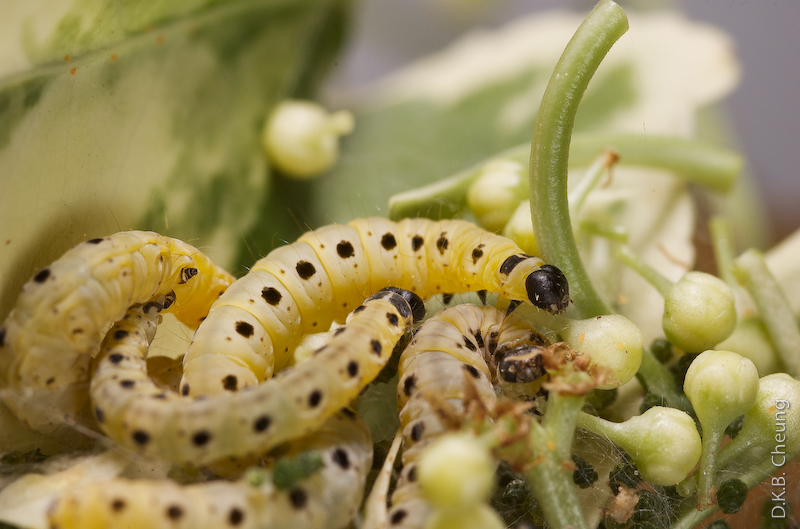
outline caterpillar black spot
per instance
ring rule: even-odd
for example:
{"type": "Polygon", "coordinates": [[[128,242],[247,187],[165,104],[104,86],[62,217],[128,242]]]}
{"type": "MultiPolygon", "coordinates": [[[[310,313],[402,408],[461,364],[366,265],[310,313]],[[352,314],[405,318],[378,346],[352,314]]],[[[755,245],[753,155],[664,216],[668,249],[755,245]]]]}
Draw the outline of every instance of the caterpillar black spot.
{"type": "Polygon", "coordinates": [[[108,325],[121,318],[131,305],[167,295],[163,303],[185,323],[194,329],[207,313],[211,305],[234,279],[191,245],[152,232],[128,231],[78,244],[49,266],[35,274],[24,287],[16,305],[0,329],[3,339],[0,345],[0,397],[14,414],[36,430],[48,432],[58,427],[65,417],[74,417],[88,397],[89,364],[92,356],[98,351],[102,333],[108,325]]]}
{"type": "Polygon", "coordinates": [[[509,239],[487,232],[466,221],[448,220],[407,219],[397,223],[380,218],[366,218],[343,225],[332,225],[304,234],[297,242],[277,249],[256,263],[247,275],[235,282],[217,301],[196,333],[184,359],[183,392],[190,395],[208,395],[255,385],[291,363],[291,352],[304,333],[327,330],[333,321],[340,321],[369,295],[387,286],[399,287],[426,298],[434,294],[473,291],[496,293],[511,300],[526,301],[552,312],[562,312],[569,302],[567,280],[556,267],[545,265],[539,258],[526,255],[509,239]]]}
{"type": "Polygon", "coordinates": [[[166,480],[132,480],[116,478],[73,487],[58,497],[47,513],[50,526],[62,529],[81,529],[89,527],[125,527],[133,529],[150,529],[182,527],[196,529],[236,528],[241,529],[275,529],[289,527],[301,527],[309,529],[335,529],[346,526],[355,516],[361,501],[365,481],[372,462],[372,439],[364,422],[358,417],[339,413],[328,419],[316,433],[290,443],[285,453],[292,454],[312,449],[321,452],[324,465],[320,471],[294,484],[288,490],[277,490],[267,470],[261,484],[250,482],[245,478],[235,482],[220,480],[185,486],[166,480]]]}
{"type": "Polygon", "coordinates": [[[346,323],[326,345],[316,351],[309,360],[280,372],[273,378],[257,386],[201,398],[192,398],[162,389],[148,376],[146,364],[147,350],[155,332],[158,316],[158,305],[135,306],[113,327],[104,340],[91,383],[92,404],[98,424],[107,435],[123,446],[143,456],[201,465],[227,457],[256,455],[280,443],[314,432],[329,417],[348,404],[374,379],[389,359],[394,345],[413,322],[414,305],[422,305],[422,300],[409,292],[381,291],[369,298],[349,316],[346,323]]]}
{"type": "MultiPolygon", "coordinates": [[[[501,387],[505,393],[515,395],[520,392],[518,385],[503,379],[500,366],[510,367],[513,360],[506,351],[527,350],[544,344],[545,340],[525,321],[513,314],[508,315],[492,307],[481,307],[465,304],[446,309],[424,323],[400,357],[397,397],[403,434],[402,471],[392,498],[392,505],[389,515],[389,528],[423,528],[431,509],[424,499],[416,482],[415,462],[426,445],[450,430],[439,412],[442,405],[447,406],[451,414],[464,412],[465,378],[469,379],[481,399],[488,404],[496,401],[495,386],[501,387]]],[[[524,390],[534,392],[545,376],[543,370],[537,380],[531,380],[524,390]]],[[[530,365],[534,363],[532,353],[526,360],[530,365]]]]}

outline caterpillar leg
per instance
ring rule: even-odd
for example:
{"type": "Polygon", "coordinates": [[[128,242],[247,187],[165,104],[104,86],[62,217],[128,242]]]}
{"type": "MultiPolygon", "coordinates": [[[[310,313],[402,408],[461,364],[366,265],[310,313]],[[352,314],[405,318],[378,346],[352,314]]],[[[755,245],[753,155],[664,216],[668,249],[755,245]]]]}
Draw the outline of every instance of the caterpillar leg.
{"type": "Polygon", "coordinates": [[[193,329],[207,313],[211,305],[233,281],[232,276],[214,264],[197,249],[182,242],[150,232],[129,231],[78,244],[49,266],[36,274],[24,287],[16,305],[0,329],[0,397],[16,416],[38,431],[51,432],[62,424],[64,417],[73,417],[87,400],[90,357],[98,351],[102,333],[108,325],[121,318],[130,305],[147,302],[159,296],[169,295],[170,310],[193,329]]]}
{"type": "Polygon", "coordinates": [[[145,359],[158,317],[158,303],[134,307],[109,332],[105,338],[92,381],[91,393],[94,412],[101,429],[119,444],[143,456],[201,465],[223,458],[259,454],[278,444],[315,431],[329,417],[348,404],[375,378],[390,357],[395,344],[412,323],[416,306],[422,306],[421,300],[412,293],[397,289],[382,291],[370,297],[350,315],[345,325],[339,328],[328,344],[317,350],[309,361],[280,372],[277,376],[259,385],[210,397],[191,398],[161,389],[148,377],[145,359]]]}
{"type": "Polygon", "coordinates": [[[225,527],[271,529],[294,527],[308,529],[335,529],[346,526],[354,517],[361,502],[366,476],[372,464],[372,440],[364,422],[347,409],[328,419],[319,431],[305,438],[290,443],[289,454],[312,450],[320,451],[324,465],[322,469],[285,490],[278,489],[267,470],[260,485],[244,479],[236,482],[217,481],[185,486],[166,480],[138,480],[112,479],[74,488],[60,496],[50,509],[48,516],[50,527],[62,529],[104,529],[112,527],[125,527],[131,529],[183,528],[192,529],[217,529],[225,527]]]}
{"type": "Polygon", "coordinates": [[[382,288],[392,286],[411,291],[424,298],[437,294],[476,291],[497,294],[515,302],[528,302],[550,312],[562,312],[569,303],[569,291],[566,279],[558,269],[533,256],[526,255],[509,239],[487,232],[468,222],[455,220],[406,219],[397,223],[381,218],[365,218],[342,225],[331,225],[306,233],[295,243],[276,249],[258,262],[217,301],[195,335],[184,358],[183,389],[190,395],[212,395],[256,385],[291,363],[291,352],[303,333],[326,331],[333,321],[340,321],[365,298],[382,288]]]}
{"type": "MultiPolygon", "coordinates": [[[[392,497],[392,505],[389,515],[389,527],[394,528],[422,528],[431,510],[416,483],[415,463],[421,451],[434,440],[451,429],[440,411],[445,407],[450,415],[463,413],[467,377],[482,401],[487,404],[495,403],[495,385],[499,385],[509,392],[514,392],[517,381],[503,380],[503,374],[514,361],[507,352],[520,347],[534,357],[533,349],[544,344],[544,339],[524,321],[513,314],[507,315],[491,307],[480,307],[467,304],[445,309],[422,325],[400,358],[397,396],[403,437],[403,469],[392,497]]],[[[525,384],[538,384],[541,380],[542,371],[538,381],[525,379],[525,384]]]]}

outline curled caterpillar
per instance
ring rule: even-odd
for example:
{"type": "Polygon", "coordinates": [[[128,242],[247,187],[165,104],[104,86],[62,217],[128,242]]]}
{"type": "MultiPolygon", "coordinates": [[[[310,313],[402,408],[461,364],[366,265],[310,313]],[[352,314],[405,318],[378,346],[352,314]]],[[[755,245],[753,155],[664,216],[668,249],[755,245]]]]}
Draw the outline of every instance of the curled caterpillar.
{"type": "Polygon", "coordinates": [[[464,412],[465,377],[470,379],[481,400],[488,404],[496,401],[494,385],[498,385],[508,393],[515,393],[513,386],[519,383],[536,385],[527,389],[535,392],[544,375],[544,370],[539,372],[538,380],[527,378],[523,381],[513,377],[503,380],[503,371],[517,371],[532,375],[535,351],[546,342],[528,323],[513,314],[505,314],[492,307],[480,307],[466,304],[446,309],[423,324],[400,357],[397,396],[401,425],[403,432],[402,472],[392,498],[389,522],[391,528],[422,528],[431,509],[422,496],[416,481],[415,461],[424,447],[449,430],[447,422],[439,412],[442,404],[456,413],[464,412]],[[519,351],[526,351],[525,359],[517,355],[519,351]],[[515,369],[515,361],[521,362],[515,369]]]}
{"type": "Polygon", "coordinates": [[[434,294],[470,291],[490,291],[517,302],[528,301],[541,308],[554,312],[562,312],[570,300],[565,276],[557,268],[525,254],[509,239],[487,232],[466,221],[448,220],[406,219],[397,223],[380,218],[366,218],[343,225],[331,225],[306,233],[295,243],[276,249],[255,264],[248,274],[234,283],[213,306],[207,318],[198,329],[185,355],[182,391],[185,395],[211,395],[255,385],[290,363],[290,353],[303,333],[327,330],[333,321],[340,321],[367,296],[386,286],[393,286],[412,291],[423,298],[434,294]]]}
{"type": "Polygon", "coordinates": [[[191,245],[152,232],[130,231],[84,242],[72,248],[50,266],[39,271],[23,288],[17,304],[0,329],[0,397],[13,413],[34,429],[45,432],[53,431],[68,417],[74,417],[87,400],[90,357],[98,351],[102,332],[111,323],[121,318],[130,305],[147,302],[158,296],[168,296],[169,310],[190,327],[195,328],[207,313],[211,305],[234,279],[191,245]]]}
{"type": "Polygon", "coordinates": [[[285,490],[279,490],[267,474],[260,484],[249,482],[246,478],[236,482],[218,481],[182,486],[168,480],[130,480],[118,478],[72,488],[56,500],[48,514],[50,527],[62,529],[78,529],[124,527],[131,529],[184,528],[198,529],[249,528],[270,529],[297,527],[308,529],[338,528],[346,526],[354,517],[360,504],[367,473],[372,464],[372,439],[363,421],[349,410],[344,410],[326,421],[319,431],[310,436],[290,443],[288,454],[317,449],[321,452],[324,465],[322,469],[285,490]]]}
{"type": "Polygon", "coordinates": [[[103,431],[122,446],[144,456],[201,465],[227,457],[257,455],[278,444],[313,432],[330,416],[354,399],[368,383],[372,381],[389,359],[394,345],[424,308],[422,300],[409,291],[389,289],[378,292],[356,308],[327,344],[316,351],[311,359],[279,373],[273,378],[259,385],[208,397],[192,398],[161,389],[147,376],[146,357],[149,343],[155,332],[160,305],[157,301],[135,307],[106,334],[91,383],[91,396],[96,418],[103,431]]]}

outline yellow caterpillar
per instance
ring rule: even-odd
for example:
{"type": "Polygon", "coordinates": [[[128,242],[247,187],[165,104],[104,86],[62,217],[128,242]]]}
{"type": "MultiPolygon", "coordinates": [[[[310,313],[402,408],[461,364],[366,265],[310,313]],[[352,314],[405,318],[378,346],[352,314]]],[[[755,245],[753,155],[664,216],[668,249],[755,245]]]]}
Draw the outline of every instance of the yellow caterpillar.
{"type": "Polygon", "coordinates": [[[392,505],[389,515],[389,523],[392,528],[420,529],[431,511],[416,482],[415,462],[421,450],[449,429],[437,411],[437,402],[444,402],[459,413],[464,411],[465,378],[470,378],[482,401],[488,404],[495,402],[495,386],[506,388],[506,392],[519,392],[512,387],[519,384],[527,385],[527,390],[535,392],[544,375],[543,369],[537,369],[531,359],[536,357],[534,351],[545,344],[545,340],[526,322],[513,314],[505,314],[494,308],[465,304],[446,309],[424,323],[400,357],[397,396],[401,425],[403,429],[403,469],[392,497],[392,505]],[[525,355],[517,356],[517,351],[524,351],[525,355]],[[512,367],[513,362],[521,365],[512,367]]]}
{"type": "Polygon", "coordinates": [[[130,480],[117,478],[72,488],[58,498],[48,512],[50,527],[62,529],[104,529],[117,527],[131,529],[185,528],[190,529],[218,529],[227,527],[241,529],[273,529],[294,527],[306,529],[336,529],[346,526],[354,517],[360,505],[367,473],[372,465],[372,439],[363,421],[354,414],[343,411],[327,420],[320,430],[311,436],[292,442],[289,449],[290,454],[310,450],[320,450],[324,464],[322,469],[285,490],[277,489],[268,473],[260,485],[244,479],[235,482],[215,481],[185,486],[166,480],[130,480]]]}
{"type": "Polygon", "coordinates": [[[327,330],[333,321],[340,321],[367,296],[389,285],[412,291],[424,299],[432,294],[471,291],[489,291],[518,302],[528,301],[541,308],[554,312],[563,311],[569,301],[567,281],[560,270],[524,253],[509,239],[490,233],[464,221],[448,220],[407,219],[396,223],[380,218],[365,218],[343,225],[331,225],[305,234],[295,243],[276,249],[255,264],[248,274],[234,283],[213,306],[207,318],[198,329],[185,356],[181,390],[184,395],[211,395],[255,385],[290,363],[291,352],[303,333],[327,330]]]}
{"type": "Polygon", "coordinates": [[[327,344],[315,352],[313,357],[305,362],[282,371],[273,378],[259,385],[232,392],[201,398],[186,397],[160,388],[148,377],[146,363],[147,350],[154,334],[161,305],[158,301],[134,307],[106,334],[91,383],[92,406],[99,425],[107,435],[124,447],[144,456],[201,465],[227,457],[257,455],[278,444],[314,432],[329,417],[348,404],[372,381],[389,359],[395,344],[424,307],[422,300],[412,293],[398,289],[379,291],[356,308],[327,344]]]}
{"type": "Polygon", "coordinates": [[[16,306],[0,328],[0,397],[13,413],[36,430],[47,432],[54,430],[83,406],[88,396],[89,366],[91,356],[97,353],[103,332],[110,323],[121,318],[130,305],[147,302],[156,297],[167,295],[173,304],[169,308],[182,321],[194,329],[207,313],[211,305],[233,280],[232,276],[216,266],[195,248],[180,241],[149,232],[130,231],[84,242],[67,251],[60,259],[38,272],[24,286],[16,306]]]}

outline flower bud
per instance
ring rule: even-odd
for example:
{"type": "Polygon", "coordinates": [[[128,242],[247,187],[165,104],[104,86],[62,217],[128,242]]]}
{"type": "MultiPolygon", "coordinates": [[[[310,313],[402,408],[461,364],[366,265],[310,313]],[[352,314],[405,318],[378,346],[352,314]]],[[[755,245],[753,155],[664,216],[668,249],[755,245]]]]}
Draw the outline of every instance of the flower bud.
{"type": "Polygon", "coordinates": [[[330,169],[338,161],[339,151],[338,138],[353,131],[354,122],[352,114],[347,111],[328,113],[321,105],[309,101],[287,100],[277,105],[268,120],[263,133],[262,141],[270,162],[286,175],[300,179],[309,179],[330,169]]]}
{"type": "Polygon", "coordinates": [[[481,503],[476,505],[467,507],[463,510],[435,510],[431,515],[425,524],[425,529],[505,529],[506,525],[494,510],[484,503],[481,503]]]}
{"type": "Polygon", "coordinates": [[[754,438],[759,445],[774,448],[776,444],[785,444],[783,451],[788,455],[800,453],[800,382],[784,372],[766,376],[760,379],[755,405],[745,415],[742,429],[737,437],[743,439],[754,438]]]}
{"type": "Polygon", "coordinates": [[[702,447],[700,436],[693,420],[686,412],[672,408],[656,406],[649,409],[639,416],[635,416],[622,423],[612,423],[600,418],[583,414],[579,420],[579,427],[607,437],[626,451],[634,462],[642,477],[650,483],[665,486],[675,485],[685,478],[694,468],[700,459],[702,447]]]}
{"type": "Polygon", "coordinates": [[[779,359],[776,351],[762,319],[751,315],[740,320],[731,336],[717,345],[718,349],[731,351],[750,359],[755,365],[761,376],[782,371],[779,359]]]}
{"type": "Polygon", "coordinates": [[[722,280],[712,275],[700,272],[688,272],[676,283],[670,289],[665,297],[662,325],[665,335],[674,345],[688,352],[697,352],[712,348],[730,336],[736,325],[737,319],[734,296],[730,287],[722,280]]]}
{"type": "Polygon", "coordinates": [[[503,229],[503,235],[513,241],[524,251],[530,255],[538,255],[538,250],[533,230],[529,200],[524,200],[519,205],[503,229]]]}
{"type": "Polygon", "coordinates": [[[527,168],[517,162],[510,160],[496,159],[486,163],[481,172],[469,188],[467,196],[467,202],[470,209],[482,227],[489,231],[500,231],[507,223],[521,201],[527,198],[527,168]]]}
{"type": "Polygon", "coordinates": [[[605,384],[597,386],[601,389],[610,389],[628,382],[636,373],[640,366],[642,357],[643,337],[638,327],[622,315],[614,314],[599,316],[583,320],[571,320],[567,327],[559,332],[563,340],[574,350],[590,355],[592,365],[601,366],[607,368],[611,371],[611,379],[605,384]]]}
{"type": "Polygon", "coordinates": [[[708,350],[696,357],[687,371],[684,383],[684,391],[689,399],[703,427],[704,433],[708,430],[723,430],[737,417],[746,413],[755,405],[759,384],[758,372],[753,362],[735,353],[728,351],[708,350]]]}
{"type": "Polygon", "coordinates": [[[452,434],[443,437],[435,441],[422,452],[417,468],[418,482],[427,500],[433,505],[441,509],[465,510],[487,500],[494,486],[494,477],[495,463],[487,448],[469,434],[452,434]]]}

